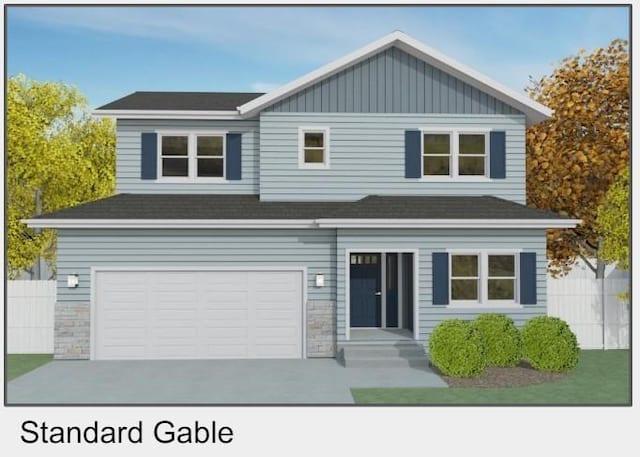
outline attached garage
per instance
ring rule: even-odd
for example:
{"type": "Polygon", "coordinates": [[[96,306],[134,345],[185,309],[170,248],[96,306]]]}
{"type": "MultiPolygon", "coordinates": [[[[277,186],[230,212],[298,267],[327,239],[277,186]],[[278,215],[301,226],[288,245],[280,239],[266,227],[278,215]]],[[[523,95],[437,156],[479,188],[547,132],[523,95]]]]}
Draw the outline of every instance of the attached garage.
{"type": "Polygon", "coordinates": [[[260,269],[143,269],[93,268],[94,284],[91,318],[91,359],[178,359],[193,358],[208,359],[231,358],[303,358],[304,270],[260,269]]]}

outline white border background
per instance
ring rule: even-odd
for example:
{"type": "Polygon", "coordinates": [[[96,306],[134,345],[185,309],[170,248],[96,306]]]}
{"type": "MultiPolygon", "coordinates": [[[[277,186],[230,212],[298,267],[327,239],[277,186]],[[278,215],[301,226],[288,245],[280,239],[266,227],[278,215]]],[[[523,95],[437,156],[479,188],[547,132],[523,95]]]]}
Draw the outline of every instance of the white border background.
{"type": "MultiPolygon", "coordinates": [[[[557,456],[562,454],[576,456],[630,455],[638,448],[638,426],[640,416],[636,407],[338,407],[142,407],[138,408],[104,407],[13,407],[0,409],[0,445],[4,456],[13,451],[30,455],[67,456],[112,456],[115,452],[129,455],[150,452],[172,455],[177,451],[195,455],[301,455],[305,456],[328,455],[397,455],[401,452],[423,455],[557,456]],[[143,445],[25,445],[20,440],[20,425],[25,420],[46,421],[51,424],[66,425],[87,425],[97,420],[110,425],[126,425],[143,419],[147,439],[143,445]],[[155,422],[165,418],[185,426],[197,419],[205,423],[212,420],[233,427],[236,437],[231,445],[163,445],[151,440],[150,432],[155,422]]],[[[633,23],[639,22],[637,4],[633,14],[633,23]]],[[[599,2],[574,2],[566,0],[562,3],[586,4],[599,2]]],[[[634,367],[638,366],[637,353],[634,353],[634,367]]],[[[637,397],[637,375],[633,387],[637,397]]],[[[633,127],[638,131],[637,115],[633,127]]],[[[402,3],[425,3],[409,0],[402,3]]],[[[493,1],[497,4],[509,3],[504,1],[493,1]]],[[[639,173],[637,162],[633,171],[639,173]]],[[[4,161],[0,165],[4,176],[4,161]]],[[[635,93],[639,93],[636,80],[635,93]]],[[[4,187],[0,191],[4,198],[4,187]]]]}

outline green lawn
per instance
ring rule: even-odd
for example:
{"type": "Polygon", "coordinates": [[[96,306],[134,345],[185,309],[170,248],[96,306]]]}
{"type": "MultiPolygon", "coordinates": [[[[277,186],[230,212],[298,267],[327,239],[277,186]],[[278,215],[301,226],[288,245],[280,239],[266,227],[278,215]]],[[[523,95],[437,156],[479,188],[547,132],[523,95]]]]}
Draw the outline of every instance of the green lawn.
{"type": "Polygon", "coordinates": [[[10,381],[34,369],[51,361],[53,356],[50,354],[7,354],[7,379],[10,381]]]}
{"type": "Polygon", "coordinates": [[[569,377],[560,381],[526,387],[500,388],[366,388],[351,389],[356,404],[521,404],[525,405],[544,404],[607,404],[630,405],[630,352],[626,350],[581,350],[579,364],[569,377]]]}

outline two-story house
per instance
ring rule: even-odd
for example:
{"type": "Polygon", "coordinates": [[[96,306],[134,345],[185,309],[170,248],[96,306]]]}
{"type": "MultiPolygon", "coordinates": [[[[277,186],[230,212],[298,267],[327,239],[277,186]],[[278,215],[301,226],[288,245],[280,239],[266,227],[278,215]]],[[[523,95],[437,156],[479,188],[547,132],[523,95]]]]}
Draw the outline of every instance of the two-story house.
{"type": "Polygon", "coordinates": [[[117,118],[117,195],[29,220],[31,226],[58,229],[58,292],[55,316],[55,357],[60,358],[125,359],[201,358],[293,358],[338,356],[343,347],[364,342],[377,344],[409,342],[425,346],[433,327],[446,318],[468,319],[485,312],[507,313],[519,324],[546,311],[546,229],[573,227],[579,222],[525,206],[525,127],[549,118],[551,110],[397,31],[269,93],[190,93],[136,92],[99,108],[94,114],[117,118]]]}

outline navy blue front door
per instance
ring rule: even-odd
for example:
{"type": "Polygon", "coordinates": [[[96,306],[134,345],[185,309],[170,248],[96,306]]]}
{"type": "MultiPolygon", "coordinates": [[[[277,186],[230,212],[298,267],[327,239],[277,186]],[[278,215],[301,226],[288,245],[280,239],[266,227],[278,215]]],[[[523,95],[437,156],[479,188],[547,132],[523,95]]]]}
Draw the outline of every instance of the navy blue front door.
{"type": "Polygon", "coordinates": [[[351,254],[350,269],[350,327],[381,327],[381,269],[380,254],[365,254],[351,254]]]}

